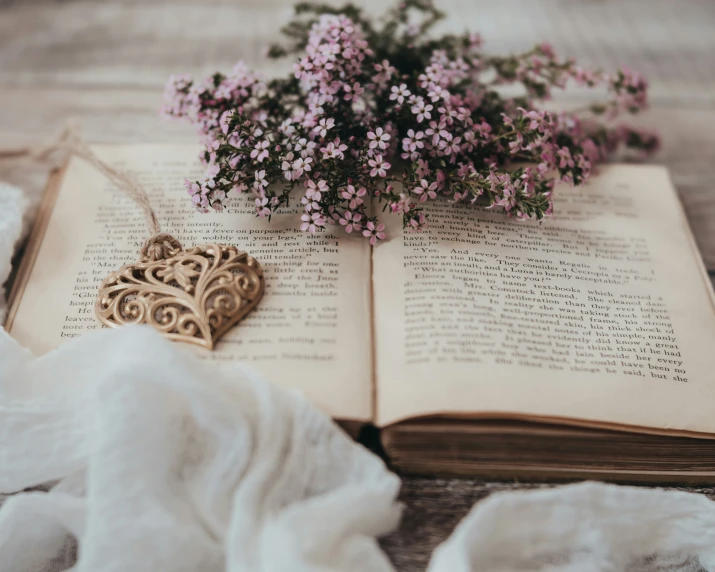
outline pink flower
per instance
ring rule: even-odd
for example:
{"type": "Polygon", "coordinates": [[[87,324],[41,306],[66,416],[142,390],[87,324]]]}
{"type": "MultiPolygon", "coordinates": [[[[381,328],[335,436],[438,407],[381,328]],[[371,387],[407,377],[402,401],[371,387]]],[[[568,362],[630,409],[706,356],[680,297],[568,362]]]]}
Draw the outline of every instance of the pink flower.
{"type": "Polygon", "coordinates": [[[470,33],[469,36],[469,44],[470,48],[477,48],[482,46],[484,41],[482,37],[479,33],[470,33]]]}
{"type": "Polygon", "coordinates": [[[366,228],[363,232],[363,236],[369,239],[370,245],[375,245],[378,240],[384,240],[386,235],[384,231],[386,225],[382,224],[375,225],[374,221],[369,221],[366,226],[366,228]]]}
{"type": "Polygon", "coordinates": [[[303,172],[310,172],[312,167],[311,166],[313,159],[310,157],[302,158],[304,157],[300,157],[293,162],[292,167],[294,174],[294,178],[301,176],[303,172]]]}
{"type": "Polygon", "coordinates": [[[446,126],[443,122],[438,125],[435,121],[431,121],[429,128],[425,130],[425,134],[432,137],[432,145],[435,147],[439,146],[440,139],[450,140],[453,136],[446,130],[446,126]]]}
{"type": "Polygon", "coordinates": [[[250,157],[256,159],[259,163],[269,156],[268,146],[269,148],[270,143],[267,139],[262,141],[258,142],[250,154],[250,157]]]}
{"type": "Polygon", "coordinates": [[[298,63],[294,64],[295,76],[298,79],[305,78],[309,77],[311,71],[313,67],[313,65],[308,56],[301,59],[298,63]]]}
{"type": "Polygon", "coordinates": [[[305,138],[301,138],[294,146],[296,152],[300,152],[301,157],[305,158],[314,156],[315,152],[316,144],[314,141],[307,142],[305,138]]]}
{"type": "Polygon", "coordinates": [[[475,147],[475,133],[472,131],[466,131],[464,134],[464,142],[463,149],[465,153],[469,153],[473,151],[475,147]]]}
{"type": "Polygon", "coordinates": [[[307,198],[316,201],[320,201],[323,194],[329,190],[327,182],[321,179],[316,183],[312,180],[308,180],[306,184],[307,189],[305,194],[307,198]]]}
{"type": "Polygon", "coordinates": [[[450,95],[448,91],[444,89],[440,86],[435,84],[432,84],[429,89],[428,96],[434,103],[440,99],[447,100],[450,95]]]}
{"type": "Polygon", "coordinates": [[[412,129],[408,129],[407,136],[403,140],[403,149],[406,151],[414,152],[418,149],[424,148],[424,144],[422,140],[424,136],[424,132],[420,131],[416,133],[412,129]]]}
{"type": "Polygon", "coordinates": [[[319,121],[318,125],[314,128],[314,132],[318,133],[323,138],[327,136],[327,131],[333,128],[335,123],[334,118],[324,118],[319,121]]]}
{"type": "Polygon", "coordinates": [[[404,101],[411,93],[407,88],[406,84],[402,83],[399,87],[395,86],[391,87],[391,93],[389,97],[390,100],[396,100],[398,104],[403,105],[404,101]]]}
{"type": "Polygon", "coordinates": [[[281,169],[283,172],[286,179],[290,181],[295,177],[296,178],[300,176],[295,174],[292,170],[292,162],[294,155],[291,151],[284,158],[281,165],[281,169]]]}
{"type": "Polygon", "coordinates": [[[291,119],[285,119],[280,125],[279,129],[285,136],[290,136],[294,134],[296,130],[291,119]]]}
{"type": "Polygon", "coordinates": [[[319,203],[315,202],[306,196],[301,198],[301,203],[304,207],[304,211],[308,212],[315,211],[320,211],[321,209],[319,203]]]}
{"type": "Polygon", "coordinates": [[[263,188],[268,186],[268,182],[265,178],[265,174],[266,174],[265,170],[261,170],[254,173],[255,181],[252,186],[257,190],[262,190],[263,188]]]}
{"type": "Polygon", "coordinates": [[[515,140],[508,143],[508,145],[511,153],[517,153],[524,148],[524,138],[522,132],[517,132],[515,135],[515,140]]]}
{"type": "Polygon", "coordinates": [[[570,150],[566,147],[562,147],[556,152],[560,160],[559,163],[559,168],[564,168],[568,167],[573,168],[575,165],[574,161],[571,155],[570,150]]]}
{"type": "Polygon", "coordinates": [[[374,158],[369,160],[368,163],[371,168],[370,175],[372,177],[378,176],[382,177],[386,177],[387,171],[391,166],[391,164],[384,161],[382,155],[376,155],[374,158]]]}
{"type": "Polygon", "coordinates": [[[549,42],[544,42],[538,46],[539,51],[548,58],[553,59],[556,57],[552,46],[549,42]]]}
{"type": "Polygon", "coordinates": [[[269,202],[268,198],[264,196],[263,198],[256,198],[255,201],[257,213],[258,217],[264,218],[270,215],[272,210],[267,206],[269,202]]]}
{"type": "Polygon", "coordinates": [[[401,193],[398,200],[390,205],[391,212],[394,214],[404,214],[409,213],[412,208],[414,204],[406,194],[401,193]]]}
{"type": "Polygon", "coordinates": [[[580,67],[581,66],[577,66],[572,69],[571,75],[579,86],[580,85],[594,86],[597,81],[597,75],[593,72],[580,67]]]}
{"type": "Polygon", "coordinates": [[[413,188],[412,192],[420,197],[420,202],[425,202],[428,198],[432,199],[436,199],[436,190],[438,186],[438,182],[429,183],[426,179],[422,179],[417,187],[413,188]]]}
{"type": "Polygon", "coordinates": [[[423,98],[420,97],[416,100],[415,104],[411,109],[413,114],[417,115],[417,121],[421,122],[425,119],[431,119],[431,113],[430,113],[433,108],[432,104],[426,104],[423,98]]]}
{"type": "Polygon", "coordinates": [[[427,176],[431,173],[428,162],[422,159],[417,159],[417,167],[416,172],[417,176],[423,178],[427,176]]]}
{"type": "Polygon", "coordinates": [[[225,199],[226,195],[225,191],[216,189],[210,192],[209,197],[212,201],[221,201],[225,199]]]}
{"type": "Polygon", "coordinates": [[[363,203],[363,197],[367,194],[367,190],[364,187],[357,189],[352,185],[349,184],[344,191],[341,192],[342,199],[349,200],[349,208],[353,210],[363,203]]]}
{"type": "Polygon", "coordinates": [[[378,86],[383,87],[389,82],[397,69],[390,65],[388,60],[383,60],[383,62],[381,63],[374,64],[374,68],[378,73],[374,75],[371,79],[378,86]]]}
{"type": "Polygon", "coordinates": [[[321,152],[323,153],[325,159],[337,158],[338,159],[344,159],[344,153],[347,149],[347,145],[340,143],[340,139],[336,138],[334,142],[328,143],[325,148],[321,148],[321,152]]]}
{"type": "Polygon", "coordinates": [[[444,141],[440,142],[440,147],[442,147],[445,154],[448,155],[452,154],[452,161],[454,163],[455,155],[460,153],[461,149],[460,145],[461,139],[460,137],[456,137],[449,142],[444,141]]]}
{"type": "Polygon", "coordinates": [[[503,190],[503,197],[498,203],[499,205],[504,207],[508,213],[516,204],[516,189],[512,186],[505,186],[503,190]]]}
{"type": "Polygon", "coordinates": [[[417,212],[412,215],[408,222],[408,224],[405,229],[408,232],[416,232],[425,229],[427,226],[427,222],[426,215],[422,212],[417,212]]]}
{"type": "Polygon", "coordinates": [[[523,108],[518,108],[524,118],[528,120],[528,129],[536,132],[542,134],[544,139],[549,138],[552,134],[554,122],[553,116],[546,111],[526,110],[523,108]]]}
{"type": "Polygon", "coordinates": [[[354,83],[352,87],[348,85],[344,85],[343,88],[345,92],[344,99],[347,101],[352,101],[350,100],[356,101],[361,94],[364,93],[364,88],[361,87],[359,83],[354,83]]]}
{"type": "Polygon", "coordinates": [[[189,116],[192,110],[196,108],[196,103],[191,101],[188,93],[193,81],[188,75],[179,75],[177,76],[170,76],[164,94],[164,104],[161,111],[162,115],[168,118],[185,118],[189,116]]]}
{"type": "Polygon", "coordinates": [[[647,93],[648,85],[647,81],[640,75],[631,71],[626,68],[622,68],[617,74],[610,78],[609,83],[611,88],[616,94],[616,103],[622,108],[634,113],[646,108],[648,105],[647,93]]]}
{"type": "Polygon", "coordinates": [[[219,120],[219,125],[221,130],[224,135],[227,135],[228,133],[230,121],[233,115],[233,111],[225,111],[221,116],[219,120]]]}
{"type": "Polygon", "coordinates": [[[209,206],[209,200],[207,196],[203,194],[200,198],[200,200],[199,204],[197,208],[202,212],[209,212],[207,207],[209,206]]]}
{"type": "Polygon", "coordinates": [[[184,186],[186,187],[188,195],[193,197],[194,196],[198,193],[200,192],[200,187],[197,182],[193,182],[188,179],[184,179],[184,186]]]}
{"type": "Polygon", "coordinates": [[[301,217],[302,225],[301,223],[300,230],[303,231],[307,231],[310,233],[314,233],[323,228],[326,222],[324,218],[318,213],[304,213],[301,217]]]}
{"type": "Polygon", "coordinates": [[[384,131],[382,127],[378,127],[375,131],[369,131],[367,134],[367,138],[370,140],[369,147],[371,149],[379,148],[383,150],[386,150],[388,146],[388,142],[390,139],[390,135],[384,131]]]}
{"type": "Polygon", "coordinates": [[[206,175],[207,179],[214,179],[219,172],[221,167],[217,164],[213,163],[209,165],[208,164],[206,171],[206,175]]]}
{"type": "MultiPolygon", "coordinates": [[[[463,178],[467,177],[469,174],[473,172],[473,166],[470,161],[470,163],[461,163],[460,162],[458,172],[457,170],[458,177],[463,178]]],[[[458,200],[460,199],[455,199],[458,200]]]]}
{"type": "Polygon", "coordinates": [[[361,218],[362,220],[362,215],[359,213],[355,213],[351,211],[346,211],[343,217],[339,218],[339,223],[344,226],[346,233],[350,233],[354,230],[359,231],[362,227],[361,218]]]}

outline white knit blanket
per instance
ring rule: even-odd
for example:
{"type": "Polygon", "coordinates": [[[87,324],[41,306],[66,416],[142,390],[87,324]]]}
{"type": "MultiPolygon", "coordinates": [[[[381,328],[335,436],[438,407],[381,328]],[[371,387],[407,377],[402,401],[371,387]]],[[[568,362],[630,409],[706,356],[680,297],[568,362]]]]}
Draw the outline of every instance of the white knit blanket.
{"type": "MultiPolygon", "coordinates": [[[[96,332],[37,359],[0,329],[0,493],[10,493],[45,484],[44,491],[23,492],[8,497],[0,509],[0,571],[5,572],[56,572],[70,568],[77,572],[264,572],[393,571],[375,538],[397,527],[401,511],[396,499],[401,481],[377,457],[352,441],[299,394],[275,388],[243,368],[220,372],[144,326],[96,332]]],[[[699,495],[587,483],[545,490],[496,494],[478,504],[433,556],[429,572],[542,570],[579,571],[715,570],[715,504],[699,495]]],[[[21,228],[21,193],[0,186],[0,284],[7,277],[10,256],[21,228]]]]}

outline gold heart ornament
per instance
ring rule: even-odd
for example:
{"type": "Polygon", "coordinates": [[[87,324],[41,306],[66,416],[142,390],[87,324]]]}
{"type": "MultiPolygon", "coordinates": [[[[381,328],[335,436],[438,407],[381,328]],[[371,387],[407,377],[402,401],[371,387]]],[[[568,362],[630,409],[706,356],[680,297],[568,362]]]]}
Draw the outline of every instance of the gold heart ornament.
{"type": "Polygon", "coordinates": [[[150,324],[170,339],[196,344],[211,350],[220,338],[256,306],[264,294],[265,284],[261,266],[254,258],[232,246],[220,244],[193,246],[187,250],[177,249],[165,258],[145,257],[132,264],[127,264],[111,274],[101,284],[95,306],[96,315],[102,323],[110,327],[118,327],[125,324],[150,324]]]}

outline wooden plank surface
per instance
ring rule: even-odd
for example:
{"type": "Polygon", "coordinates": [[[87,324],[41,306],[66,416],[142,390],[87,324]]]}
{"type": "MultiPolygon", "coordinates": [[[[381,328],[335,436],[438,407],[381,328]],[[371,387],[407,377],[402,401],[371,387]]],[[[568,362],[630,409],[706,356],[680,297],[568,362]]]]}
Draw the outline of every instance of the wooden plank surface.
{"type": "MultiPolygon", "coordinates": [[[[163,121],[158,115],[163,84],[170,73],[188,73],[200,77],[219,69],[227,70],[240,58],[268,76],[288,69],[289,63],[268,62],[261,57],[264,47],[277,38],[278,26],[290,17],[290,0],[133,0],[96,2],[87,0],[0,0],[0,151],[47,143],[68,120],[79,120],[87,140],[107,142],[196,141],[191,128],[163,121]]],[[[655,161],[669,166],[708,269],[715,272],[715,98],[715,3],[708,0],[593,0],[578,2],[562,0],[437,0],[438,5],[452,15],[441,30],[462,31],[465,27],[482,33],[490,50],[503,51],[523,49],[538,41],[550,40],[562,55],[575,57],[584,64],[609,69],[623,63],[648,75],[652,85],[653,110],[637,122],[660,129],[665,145],[655,161]]],[[[524,485],[467,480],[404,479],[402,496],[407,508],[401,528],[382,542],[400,571],[423,570],[433,547],[446,537],[475,501],[495,491],[524,485]]],[[[0,158],[0,179],[19,184],[39,200],[50,164],[40,165],[18,157],[0,158]]],[[[384,2],[371,0],[360,3],[379,12],[384,2]]],[[[560,101],[582,100],[584,93],[567,93],[560,101]]],[[[715,497],[715,488],[703,491],[715,497]]]]}

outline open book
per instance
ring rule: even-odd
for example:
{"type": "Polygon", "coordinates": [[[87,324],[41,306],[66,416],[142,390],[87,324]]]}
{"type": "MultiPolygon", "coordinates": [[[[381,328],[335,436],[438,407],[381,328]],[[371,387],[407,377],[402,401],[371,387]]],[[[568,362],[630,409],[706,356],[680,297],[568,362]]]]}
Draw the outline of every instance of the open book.
{"type": "MultiPolygon", "coordinates": [[[[219,363],[245,361],[272,382],[301,390],[316,404],[351,429],[370,423],[380,428],[383,447],[394,466],[407,472],[531,478],[592,476],[622,480],[698,481],[715,479],[715,318],[710,285],[676,194],[663,167],[607,166],[584,189],[557,188],[556,220],[542,223],[514,221],[482,208],[444,203],[429,206],[430,230],[419,234],[402,233],[400,217],[387,215],[388,240],[375,247],[338,229],[314,236],[297,231],[299,213],[274,216],[271,223],[254,217],[252,205],[242,202],[220,214],[196,214],[183,191],[183,178],[201,174],[194,145],[96,146],[97,155],[109,163],[133,172],[147,188],[164,229],[187,246],[213,242],[234,244],[259,259],[266,274],[266,295],[255,311],[224,337],[213,352],[185,344],[184,348],[219,363]]],[[[136,205],[113,191],[102,175],[80,159],[73,159],[52,181],[15,286],[6,328],[23,344],[39,355],[100,325],[92,309],[98,285],[110,271],[135,260],[147,233],[136,205]]]]}

